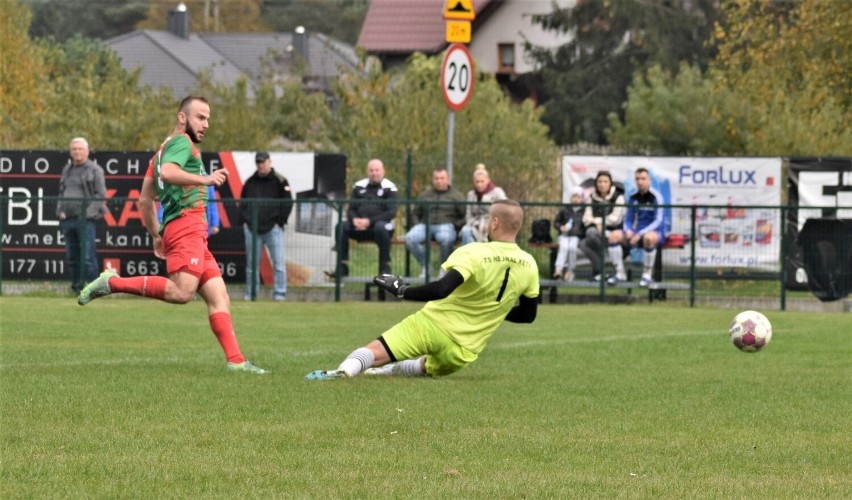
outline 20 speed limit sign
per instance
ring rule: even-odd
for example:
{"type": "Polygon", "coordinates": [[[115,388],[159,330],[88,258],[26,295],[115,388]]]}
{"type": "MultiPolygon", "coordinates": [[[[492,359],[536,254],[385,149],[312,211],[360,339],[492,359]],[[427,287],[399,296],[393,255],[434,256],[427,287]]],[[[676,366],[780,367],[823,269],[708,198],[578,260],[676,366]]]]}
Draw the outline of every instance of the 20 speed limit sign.
{"type": "Polygon", "coordinates": [[[475,81],[472,58],[466,46],[462,44],[451,44],[443,60],[441,79],[442,92],[447,105],[454,111],[459,111],[467,104],[472,94],[475,81]]]}

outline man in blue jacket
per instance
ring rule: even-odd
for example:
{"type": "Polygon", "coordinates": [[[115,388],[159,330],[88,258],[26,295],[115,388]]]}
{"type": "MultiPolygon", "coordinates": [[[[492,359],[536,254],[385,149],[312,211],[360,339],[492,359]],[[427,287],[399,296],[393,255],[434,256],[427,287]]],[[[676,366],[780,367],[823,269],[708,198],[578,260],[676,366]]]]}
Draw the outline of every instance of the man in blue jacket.
{"type": "Polygon", "coordinates": [[[652,270],[656,256],[657,247],[665,241],[664,228],[664,210],[660,205],[663,200],[659,193],[652,189],[649,171],[645,167],[640,167],[634,172],[637,191],[631,194],[627,201],[627,211],[623,225],[624,243],[631,248],[644,248],[643,270],[639,285],[645,287],[653,283],[652,270]]]}

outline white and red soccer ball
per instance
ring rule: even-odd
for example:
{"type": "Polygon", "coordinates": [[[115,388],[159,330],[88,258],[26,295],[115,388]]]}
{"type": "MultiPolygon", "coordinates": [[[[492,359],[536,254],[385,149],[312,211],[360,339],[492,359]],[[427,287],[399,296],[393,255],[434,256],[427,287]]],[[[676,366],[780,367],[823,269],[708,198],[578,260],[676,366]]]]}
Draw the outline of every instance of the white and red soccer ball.
{"type": "Polygon", "coordinates": [[[768,319],[762,314],[756,311],[749,310],[738,313],[731,323],[729,331],[732,343],[743,352],[756,352],[762,349],[771,341],[772,335],[772,328],[768,319]]]}

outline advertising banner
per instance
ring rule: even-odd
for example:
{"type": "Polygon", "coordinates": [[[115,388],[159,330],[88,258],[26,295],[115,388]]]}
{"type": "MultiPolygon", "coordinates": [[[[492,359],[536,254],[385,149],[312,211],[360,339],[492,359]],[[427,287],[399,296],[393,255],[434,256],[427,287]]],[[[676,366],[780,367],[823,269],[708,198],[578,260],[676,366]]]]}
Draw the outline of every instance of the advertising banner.
{"type": "MultiPolygon", "coordinates": [[[[3,280],[67,280],[64,243],[56,213],[56,201],[49,198],[58,196],[61,173],[69,159],[67,151],[0,151],[0,195],[10,197],[2,222],[3,280]]],[[[296,200],[284,238],[289,269],[294,268],[293,277],[301,284],[325,282],[324,270],[334,269],[334,254],[315,252],[316,246],[332,248],[336,212],[326,205],[298,201],[310,199],[337,199],[346,197],[345,175],[346,157],[342,155],[306,153],[273,153],[271,157],[274,169],[287,177],[296,200]]],[[[91,159],[104,168],[108,210],[97,229],[97,254],[101,268],[113,268],[124,276],[165,274],[165,262],[153,256],[151,239],[143,226],[136,201],[152,152],[107,152],[92,152],[91,159]]],[[[209,239],[209,247],[219,262],[225,281],[244,283],[246,266],[243,228],[239,226],[237,204],[244,181],[255,172],[254,152],[229,151],[202,153],[203,161],[209,172],[224,168],[229,170],[228,182],[216,190],[222,231],[209,239]]]]}
{"type": "Polygon", "coordinates": [[[665,225],[667,237],[684,244],[683,248],[669,248],[664,253],[664,265],[671,267],[687,267],[690,263],[691,206],[700,207],[696,214],[696,268],[745,269],[759,271],[778,271],[780,244],[778,240],[780,213],[776,207],[781,204],[781,158],[721,158],[562,156],[563,202],[568,202],[570,190],[575,186],[582,186],[587,196],[594,188],[594,178],[598,171],[609,171],[615,183],[625,191],[625,198],[636,189],[633,177],[635,170],[640,167],[648,169],[652,179],[652,188],[662,196],[665,205],[674,205],[665,210],[665,225]],[[773,208],[745,208],[764,206],[773,208]]]}
{"type": "MultiPolygon", "coordinates": [[[[787,172],[788,176],[788,203],[792,208],[787,215],[785,238],[787,278],[787,289],[809,289],[809,277],[805,267],[805,257],[800,235],[807,221],[841,220],[852,221],[852,158],[814,158],[802,157],[789,159],[787,172]]],[[[835,245],[827,243],[811,246],[814,248],[831,248],[835,245]]],[[[826,255],[817,260],[828,265],[831,256],[826,255]]],[[[844,255],[849,256],[850,250],[844,248],[839,251],[844,255]]],[[[832,264],[834,275],[838,274],[839,266],[832,264]]],[[[826,240],[833,235],[825,235],[826,240]]]]}

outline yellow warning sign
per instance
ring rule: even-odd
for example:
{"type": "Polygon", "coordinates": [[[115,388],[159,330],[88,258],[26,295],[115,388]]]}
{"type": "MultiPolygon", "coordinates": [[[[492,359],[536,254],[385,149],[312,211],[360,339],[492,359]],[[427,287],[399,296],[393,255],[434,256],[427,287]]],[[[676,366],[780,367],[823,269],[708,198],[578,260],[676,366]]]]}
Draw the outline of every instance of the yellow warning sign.
{"type": "Polygon", "coordinates": [[[475,13],[472,0],[446,0],[443,18],[450,20],[460,20],[473,21],[475,18],[475,13]]]}
{"type": "Polygon", "coordinates": [[[471,21],[462,21],[448,20],[446,26],[446,41],[451,43],[455,42],[462,43],[470,43],[471,39],[471,21]]]}

